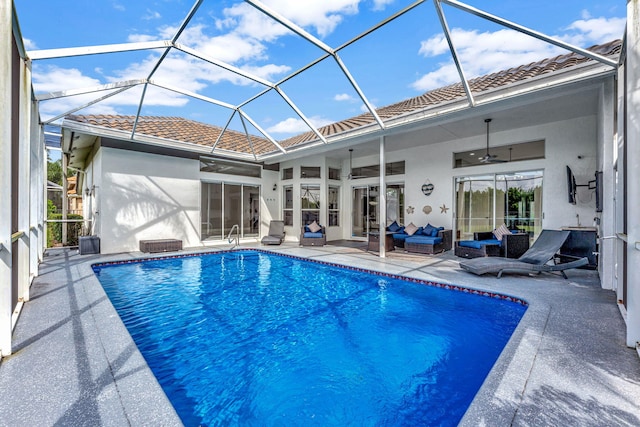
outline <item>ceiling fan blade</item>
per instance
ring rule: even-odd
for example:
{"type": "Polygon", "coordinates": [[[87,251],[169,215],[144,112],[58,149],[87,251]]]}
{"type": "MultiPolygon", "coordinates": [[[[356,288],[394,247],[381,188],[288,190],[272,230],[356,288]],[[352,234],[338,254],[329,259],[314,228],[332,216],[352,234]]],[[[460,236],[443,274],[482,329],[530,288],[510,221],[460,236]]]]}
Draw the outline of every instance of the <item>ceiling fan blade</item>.
{"type": "Polygon", "coordinates": [[[506,160],[498,159],[496,155],[486,155],[480,159],[480,162],[483,163],[500,163],[507,162],[506,160]]]}

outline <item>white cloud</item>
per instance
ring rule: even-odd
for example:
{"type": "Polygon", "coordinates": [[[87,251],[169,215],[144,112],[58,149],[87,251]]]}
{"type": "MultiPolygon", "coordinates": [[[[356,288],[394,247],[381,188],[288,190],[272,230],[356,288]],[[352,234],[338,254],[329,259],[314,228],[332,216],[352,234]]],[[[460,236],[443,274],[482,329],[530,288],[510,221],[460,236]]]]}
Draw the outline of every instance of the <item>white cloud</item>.
{"type": "Polygon", "coordinates": [[[395,1],[393,0],[374,0],[374,5],[373,10],[377,10],[376,11],[380,10],[384,10],[386,6],[393,3],[395,1]]]}
{"type": "Polygon", "coordinates": [[[567,29],[576,33],[569,36],[573,43],[587,47],[591,45],[606,42],[617,39],[622,38],[626,22],[626,18],[592,18],[579,20],[572,23],[567,29]]]}
{"type": "Polygon", "coordinates": [[[140,34],[132,34],[127,37],[127,41],[130,42],[134,43],[139,42],[145,42],[158,40],[158,37],[150,35],[140,34]]]}
{"type": "Polygon", "coordinates": [[[345,93],[344,93],[340,94],[336,94],[333,99],[336,101],[345,101],[352,102],[356,100],[350,95],[345,93]]]}
{"type": "Polygon", "coordinates": [[[61,91],[71,89],[70,82],[73,82],[75,88],[80,88],[97,86],[102,83],[98,80],[84,75],[81,71],[76,68],[67,69],[54,66],[47,66],[43,67],[34,65],[32,73],[32,81],[36,93],[61,91]]]}
{"type": "MultiPolygon", "coordinates": [[[[363,0],[328,0],[312,2],[303,1],[293,2],[289,0],[270,0],[262,2],[269,8],[299,26],[306,29],[313,29],[321,38],[331,34],[342,21],[345,15],[354,15],[358,13],[358,5],[363,0]]],[[[218,29],[231,29],[239,34],[253,38],[260,41],[273,41],[278,37],[290,33],[285,27],[248,4],[244,3],[227,8],[223,12],[225,17],[216,21],[218,29]]],[[[392,0],[376,0],[376,6],[380,6],[392,0]]]]}
{"type": "Polygon", "coordinates": [[[36,50],[37,48],[36,44],[32,40],[25,38],[23,38],[23,43],[26,50],[36,50]]]}
{"type": "MultiPolygon", "coordinates": [[[[513,30],[504,29],[493,32],[482,32],[453,28],[451,36],[467,79],[565,53],[567,51],[513,30]]],[[[625,18],[590,18],[576,21],[566,28],[566,33],[554,37],[577,46],[588,47],[594,44],[603,43],[621,37],[625,22],[625,18]]],[[[418,91],[425,91],[459,82],[458,72],[450,57],[448,45],[443,34],[437,34],[421,43],[419,54],[429,58],[447,54],[443,62],[439,63],[436,69],[419,77],[411,86],[418,91]]],[[[583,11],[583,17],[589,17],[588,12],[583,11]]]]}
{"type": "MultiPolygon", "coordinates": [[[[306,132],[310,130],[306,123],[301,118],[288,118],[266,129],[267,133],[288,134],[297,134],[306,132]]],[[[308,118],[314,127],[318,128],[334,122],[335,121],[317,116],[308,118]]]]}
{"type": "Polygon", "coordinates": [[[153,20],[162,18],[162,16],[159,12],[150,10],[149,8],[148,10],[147,8],[145,16],[144,14],[142,18],[144,20],[153,20]]]}
{"type": "Polygon", "coordinates": [[[335,29],[342,21],[344,15],[354,15],[358,13],[358,6],[361,0],[327,0],[311,2],[305,1],[299,1],[293,2],[289,0],[268,0],[263,2],[277,12],[298,25],[304,28],[314,28],[316,32],[320,37],[324,37],[332,33],[335,29]]]}
{"type": "Polygon", "coordinates": [[[268,81],[272,81],[276,80],[276,77],[282,75],[291,70],[291,67],[283,65],[269,64],[262,66],[245,66],[241,68],[245,71],[255,76],[260,77],[268,81]]]}
{"type": "MultiPolygon", "coordinates": [[[[363,103],[363,104],[360,105],[360,111],[363,113],[370,113],[370,111],[367,106],[367,105],[363,103]]],[[[373,109],[377,109],[378,108],[370,99],[370,104],[371,104],[373,109]]]]}
{"type": "MultiPolygon", "coordinates": [[[[73,68],[67,69],[54,66],[42,67],[35,65],[32,74],[34,89],[36,93],[47,93],[77,89],[92,88],[103,84],[100,80],[84,75],[80,70],[73,68]],[[70,87],[68,82],[73,82],[74,86],[70,87]]],[[[100,97],[107,95],[110,91],[102,91],[48,100],[40,103],[40,111],[45,119],[64,113],[88,103],[100,97]]],[[[142,87],[135,87],[91,106],[80,111],[84,114],[118,114],[117,108],[124,106],[137,106],[140,101],[142,87]]],[[[147,91],[145,98],[145,105],[153,105],[179,107],[186,105],[188,101],[186,97],[158,88],[150,87],[147,91]]]]}

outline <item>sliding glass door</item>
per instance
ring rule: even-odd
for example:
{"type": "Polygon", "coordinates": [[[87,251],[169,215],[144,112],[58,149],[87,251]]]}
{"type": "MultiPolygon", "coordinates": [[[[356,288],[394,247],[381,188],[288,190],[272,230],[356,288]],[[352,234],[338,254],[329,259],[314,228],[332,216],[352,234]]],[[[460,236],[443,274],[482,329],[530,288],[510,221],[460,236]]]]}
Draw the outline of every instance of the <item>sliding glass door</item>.
{"type": "Polygon", "coordinates": [[[233,226],[237,224],[242,237],[253,237],[259,235],[260,226],[260,187],[248,185],[223,183],[212,183],[202,182],[201,187],[201,240],[220,240],[226,238],[233,226]]]}
{"type": "MultiPolygon", "coordinates": [[[[374,231],[379,231],[380,227],[379,218],[379,208],[380,194],[378,186],[352,187],[352,237],[357,238],[363,238],[367,237],[368,233],[374,231]]],[[[390,184],[386,186],[387,223],[395,221],[402,225],[404,218],[404,184],[390,184]]]]}
{"type": "Polygon", "coordinates": [[[457,239],[462,240],[472,239],[474,232],[492,230],[503,223],[510,229],[528,233],[532,238],[540,233],[542,225],[542,201],[543,171],[526,171],[521,172],[463,177],[456,178],[456,221],[457,239]]]}

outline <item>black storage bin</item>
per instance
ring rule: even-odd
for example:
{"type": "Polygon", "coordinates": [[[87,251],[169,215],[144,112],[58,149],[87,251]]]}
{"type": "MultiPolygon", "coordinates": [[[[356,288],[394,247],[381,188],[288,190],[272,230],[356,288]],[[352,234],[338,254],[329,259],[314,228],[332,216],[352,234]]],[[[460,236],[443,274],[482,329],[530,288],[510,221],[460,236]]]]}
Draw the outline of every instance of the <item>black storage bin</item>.
{"type": "Polygon", "coordinates": [[[79,239],[79,251],[80,255],[91,254],[100,254],[100,241],[99,237],[95,236],[80,236],[79,239]]]}

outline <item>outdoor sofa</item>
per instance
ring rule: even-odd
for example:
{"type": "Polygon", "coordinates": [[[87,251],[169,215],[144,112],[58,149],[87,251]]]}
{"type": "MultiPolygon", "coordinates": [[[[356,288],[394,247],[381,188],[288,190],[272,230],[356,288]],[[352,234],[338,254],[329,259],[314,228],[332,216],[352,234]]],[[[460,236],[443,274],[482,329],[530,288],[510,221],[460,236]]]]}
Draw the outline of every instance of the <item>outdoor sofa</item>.
{"type": "Polygon", "coordinates": [[[425,227],[417,227],[412,223],[406,226],[399,226],[395,221],[391,225],[387,227],[387,231],[393,232],[392,236],[395,247],[402,248],[408,252],[428,254],[437,254],[452,249],[452,229],[445,230],[444,227],[436,227],[428,223],[425,227]]]}
{"type": "Polygon", "coordinates": [[[508,233],[502,234],[499,240],[492,231],[487,232],[475,232],[472,240],[466,240],[456,241],[454,252],[456,256],[470,259],[481,257],[495,257],[518,258],[529,249],[529,234],[516,231],[511,231],[508,233]]]}

